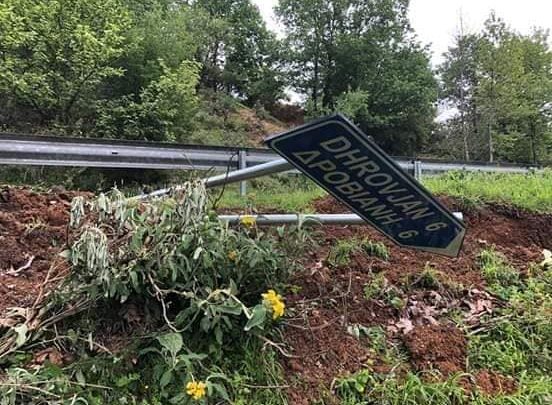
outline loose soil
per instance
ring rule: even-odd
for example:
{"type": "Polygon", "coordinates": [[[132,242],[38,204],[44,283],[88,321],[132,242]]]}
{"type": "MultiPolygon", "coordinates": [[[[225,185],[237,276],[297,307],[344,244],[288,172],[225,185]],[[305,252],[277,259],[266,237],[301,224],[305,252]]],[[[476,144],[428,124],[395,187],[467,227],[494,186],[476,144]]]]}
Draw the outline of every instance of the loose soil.
{"type": "MultiPolygon", "coordinates": [[[[368,349],[371,343],[352,337],[346,326],[359,324],[365,327],[379,326],[385,330],[389,342],[407,353],[410,362],[405,367],[418,371],[436,370],[445,376],[466,370],[466,338],[460,330],[448,324],[444,316],[452,311],[461,311],[467,324],[478,322],[478,317],[493,310],[501,302],[484,291],[485,284],[477,265],[477,256],[482,249],[492,246],[502,254],[523,274],[531,264],[542,260],[542,249],[552,249],[552,215],[534,213],[498,204],[490,204],[476,208],[451,198],[441,197],[441,202],[451,210],[463,212],[468,230],[462,251],[458,258],[448,258],[398,247],[369,226],[329,226],[317,230],[319,247],[305,259],[303,272],[296,275],[291,282],[296,293],[288,296],[289,312],[294,315],[286,325],[284,339],[293,358],[284,359],[285,373],[291,384],[288,394],[291,404],[310,404],[309,398],[318,398],[324,392],[331,396],[335,379],[346,376],[362,368],[370,368],[377,372],[383,372],[391,366],[368,349]],[[331,267],[326,261],[329,249],[339,240],[352,238],[367,239],[383,242],[389,250],[390,257],[388,261],[358,253],[352,254],[350,264],[342,268],[331,267]],[[365,299],[364,286],[382,274],[389,284],[399,288],[406,305],[398,310],[383,299],[365,299]],[[429,266],[439,276],[436,285],[428,287],[419,282],[420,276],[429,266]]],[[[490,371],[476,374],[475,383],[479,390],[489,395],[512,392],[516,386],[515,382],[490,371]]],[[[329,196],[314,202],[315,211],[321,213],[345,213],[349,210],[329,196]]]]}
{"type": "MultiPolygon", "coordinates": [[[[303,269],[290,280],[290,292],[286,293],[287,314],[283,330],[282,363],[288,386],[287,392],[290,404],[308,404],[323,395],[328,405],[338,400],[332,395],[336,379],[366,368],[379,372],[388,372],[394,366],[380,350],[373,350],[377,337],[368,333],[366,328],[377,327],[384,334],[389,346],[408,360],[395,372],[399,375],[409,370],[419,371],[438,370],[443,376],[466,370],[466,338],[460,330],[448,324],[446,317],[451,311],[462,314],[467,323],[476,322],[481,314],[490,313],[501,303],[484,291],[485,285],[477,265],[477,255],[483,248],[493,246],[500,252],[522,273],[526,272],[530,263],[540,261],[543,248],[552,249],[552,214],[534,214],[502,205],[491,204],[478,208],[465,205],[461,201],[442,197],[441,201],[451,209],[463,211],[468,230],[460,257],[452,259],[398,247],[369,226],[335,226],[320,228],[314,234],[319,244],[302,259],[303,269]],[[349,265],[333,268],[326,260],[330,248],[340,239],[365,238],[385,243],[391,256],[388,261],[359,252],[352,254],[349,265]],[[386,279],[388,289],[400,298],[401,305],[393,305],[384,295],[366,299],[364,288],[378,277],[386,279]],[[420,281],[426,268],[433,268],[438,282],[431,284],[420,281]]],[[[70,201],[77,194],[63,191],[37,193],[27,189],[4,188],[0,193],[0,317],[10,307],[30,307],[45,287],[44,282],[50,269],[55,268],[50,278],[59,279],[69,267],[57,256],[67,242],[70,201]]],[[[488,395],[514,392],[516,388],[516,381],[489,370],[482,370],[474,376],[474,387],[488,395]]],[[[329,197],[315,201],[316,211],[323,213],[347,212],[345,208],[329,197]]],[[[57,353],[44,352],[44,357],[57,359],[57,353]]]]}
{"type": "Polygon", "coordinates": [[[416,371],[430,371],[436,368],[444,376],[448,376],[460,372],[465,371],[465,361],[467,353],[467,340],[463,333],[458,328],[451,326],[437,324],[418,326],[404,336],[404,343],[410,355],[411,362],[416,371]]]}
{"type": "Polygon", "coordinates": [[[515,393],[517,389],[517,384],[513,378],[504,376],[499,373],[487,370],[480,370],[475,376],[475,384],[482,393],[489,396],[504,395],[515,393]]]}
{"type": "Polygon", "coordinates": [[[62,191],[39,193],[26,189],[4,187],[0,193],[0,319],[9,307],[28,307],[32,305],[44,287],[44,282],[50,269],[49,279],[54,280],[68,268],[65,262],[57,254],[66,246],[70,204],[72,199],[78,193],[62,191]]]}

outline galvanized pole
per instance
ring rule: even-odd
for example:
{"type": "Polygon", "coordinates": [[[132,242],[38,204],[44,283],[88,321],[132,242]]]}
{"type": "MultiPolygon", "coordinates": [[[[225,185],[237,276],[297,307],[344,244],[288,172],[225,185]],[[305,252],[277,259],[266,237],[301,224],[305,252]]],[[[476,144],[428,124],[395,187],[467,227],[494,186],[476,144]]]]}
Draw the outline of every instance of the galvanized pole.
{"type": "MultiPolygon", "coordinates": [[[[356,214],[265,214],[267,215],[260,214],[258,215],[218,215],[219,220],[233,224],[238,224],[245,218],[254,220],[257,225],[283,225],[290,224],[307,223],[311,225],[367,225],[366,221],[356,214]]],[[[463,214],[460,212],[454,212],[453,215],[458,219],[463,220],[463,214]]]]}
{"type": "Polygon", "coordinates": [[[207,188],[209,188],[246,180],[266,175],[278,173],[293,169],[293,167],[286,159],[278,159],[273,161],[257,165],[240,170],[210,177],[204,180],[207,188]]]}
{"type": "Polygon", "coordinates": [[[422,179],[422,162],[418,160],[415,160],[414,163],[414,178],[418,181],[420,182],[422,179]]]}
{"type": "MultiPolygon", "coordinates": [[[[247,152],[244,150],[240,150],[238,153],[238,170],[242,170],[247,168],[247,164],[246,157],[247,152]]],[[[240,196],[245,197],[245,196],[247,192],[247,184],[245,180],[244,180],[240,182],[240,196]]]]}

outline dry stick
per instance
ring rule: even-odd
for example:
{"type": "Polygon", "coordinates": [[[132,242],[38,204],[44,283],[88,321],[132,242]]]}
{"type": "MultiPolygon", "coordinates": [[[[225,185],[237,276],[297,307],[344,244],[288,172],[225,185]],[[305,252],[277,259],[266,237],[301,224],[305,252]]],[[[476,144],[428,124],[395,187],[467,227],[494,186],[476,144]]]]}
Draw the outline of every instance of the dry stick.
{"type": "Polygon", "coordinates": [[[284,357],[291,358],[300,358],[300,356],[292,355],[287,352],[278,344],[263,336],[257,334],[253,335],[264,341],[265,343],[270,345],[276,348],[284,357]]]}
{"type": "Polygon", "coordinates": [[[298,325],[296,325],[286,322],[283,325],[302,330],[310,330],[308,331],[319,330],[324,329],[332,325],[341,319],[341,316],[337,317],[336,317],[329,321],[321,325],[312,327],[306,327],[298,325]]]}
{"type": "MultiPolygon", "coordinates": [[[[7,383],[1,383],[0,381],[0,386],[13,387],[15,387],[32,391],[36,391],[56,398],[61,398],[61,396],[40,388],[29,384],[7,383]]],[[[51,382],[49,381],[44,381],[47,382],[51,382]]]]}
{"type": "Polygon", "coordinates": [[[163,295],[162,291],[157,285],[151,276],[152,275],[148,273],[148,278],[155,290],[155,295],[156,297],[160,302],[162,306],[162,311],[164,319],[168,326],[173,332],[180,333],[180,332],[172,323],[168,318],[166,309],[166,305],[164,300],[162,296],[163,295]]]}
{"type": "Polygon", "coordinates": [[[289,385],[258,385],[242,384],[244,387],[256,389],[286,389],[290,387],[289,385]]]}
{"type": "Polygon", "coordinates": [[[19,273],[29,268],[32,264],[35,258],[35,256],[31,256],[25,265],[22,266],[15,270],[10,270],[5,273],[7,275],[15,276],[19,275],[19,273]]]}

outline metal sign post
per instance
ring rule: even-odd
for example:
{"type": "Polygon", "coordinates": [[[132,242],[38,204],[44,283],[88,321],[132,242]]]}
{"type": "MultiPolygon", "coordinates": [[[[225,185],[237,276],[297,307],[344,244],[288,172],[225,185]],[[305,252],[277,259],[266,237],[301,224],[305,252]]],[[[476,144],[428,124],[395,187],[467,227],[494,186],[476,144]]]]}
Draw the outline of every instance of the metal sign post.
{"type": "Polygon", "coordinates": [[[373,141],[342,115],[338,114],[295,129],[267,140],[268,145],[306,175],[370,224],[385,234],[399,245],[454,257],[458,256],[465,234],[465,225],[457,219],[426,190],[386,155],[373,141]]]}
{"type": "MultiPolygon", "coordinates": [[[[302,172],[357,214],[352,216],[348,214],[334,216],[314,215],[307,217],[322,224],[353,224],[368,223],[385,234],[399,245],[453,257],[458,256],[465,234],[465,228],[461,217],[455,216],[442,205],[411,176],[404,171],[400,164],[396,163],[367,136],[343,116],[338,114],[300,127],[268,139],[267,144],[284,158],[207,178],[203,181],[208,188],[242,181],[241,191],[245,192],[243,181],[265,175],[288,171],[295,168],[302,172]]],[[[258,215],[259,224],[297,223],[302,217],[291,214],[276,216],[258,215]]],[[[138,198],[160,197],[168,193],[172,189],[163,189],[138,198]]],[[[220,216],[220,219],[232,223],[239,221],[240,216],[220,216]]],[[[420,178],[421,167],[418,162],[416,174],[420,178]]]]}

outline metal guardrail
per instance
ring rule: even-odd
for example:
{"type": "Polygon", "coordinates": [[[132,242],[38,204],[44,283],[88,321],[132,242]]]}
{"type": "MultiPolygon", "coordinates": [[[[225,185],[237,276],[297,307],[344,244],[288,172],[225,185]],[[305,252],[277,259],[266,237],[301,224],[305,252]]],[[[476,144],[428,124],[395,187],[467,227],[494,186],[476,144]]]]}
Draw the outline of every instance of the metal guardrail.
{"type": "MultiPolygon", "coordinates": [[[[115,168],[169,169],[192,170],[215,170],[222,171],[246,168],[278,159],[278,155],[268,149],[252,148],[187,145],[86,138],[73,138],[11,134],[0,134],[0,164],[14,165],[63,166],[115,168]]],[[[465,162],[444,162],[400,157],[394,159],[404,169],[418,176],[425,172],[442,172],[454,170],[480,171],[508,173],[525,173],[533,169],[527,166],[503,164],[489,164],[465,162]]]]}

